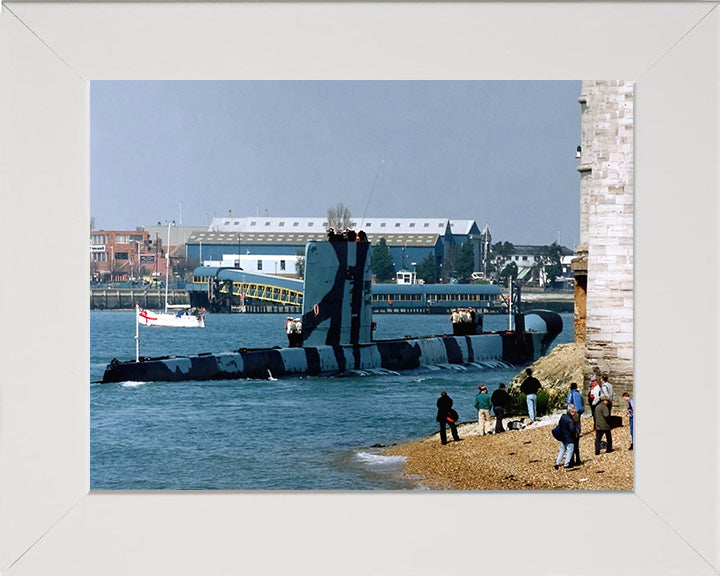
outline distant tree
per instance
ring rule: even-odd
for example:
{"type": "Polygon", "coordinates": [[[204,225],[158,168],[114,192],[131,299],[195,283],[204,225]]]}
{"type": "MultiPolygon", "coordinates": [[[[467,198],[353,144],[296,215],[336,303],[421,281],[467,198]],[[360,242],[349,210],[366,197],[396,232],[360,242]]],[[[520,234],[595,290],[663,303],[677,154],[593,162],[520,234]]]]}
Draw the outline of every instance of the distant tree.
{"type": "Polygon", "coordinates": [[[95,218],[93,215],[90,220],[90,229],[91,231],[95,229],[95,218]]]}
{"type": "Polygon", "coordinates": [[[453,245],[448,248],[444,252],[439,272],[441,282],[446,283],[451,281],[454,276],[455,266],[456,246],[453,245]]]}
{"type": "Polygon", "coordinates": [[[443,260],[443,281],[449,281],[453,280],[462,283],[469,282],[474,266],[474,251],[470,242],[459,245],[454,245],[447,251],[443,260]]]}
{"type": "Polygon", "coordinates": [[[438,273],[436,259],[432,252],[430,252],[427,257],[420,262],[416,267],[416,271],[417,279],[422,281],[427,284],[432,284],[437,283],[438,277],[438,273]]]}
{"type": "Polygon", "coordinates": [[[499,274],[499,279],[505,283],[509,277],[513,278],[517,278],[518,272],[518,268],[516,262],[508,262],[499,274]]]}
{"type": "Polygon", "coordinates": [[[491,246],[488,267],[488,272],[493,272],[497,274],[502,270],[505,264],[515,252],[515,246],[511,243],[506,241],[504,242],[497,242],[491,246]]]}
{"type": "Polygon", "coordinates": [[[474,266],[474,251],[471,242],[467,242],[458,247],[454,260],[455,271],[454,269],[455,277],[461,282],[466,283],[470,281],[474,266]]]}
{"type": "Polygon", "coordinates": [[[305,254],[304,249],[296,249],[295,253],[296,257],[296,273],[300,279],[304,279],[305,254]]]}
{"type": "Polygon", "coordinates": [[[338,203],[336,207],[328,209],[327,213],[328,223],[328,227],[332,228],[336,231],[342,231],[354,227],[354,224],[351,220],[351,214],[348,208],[341,203],[338,203]]]}
{"type": "Polygon", "coordinates": [[[557,242],[553,242],[550,246],[543,246],[538,252],[536,256],[539,262],[538,266],[542,276],[544,276],[546,282],[550,283],[562,275],[561,252],[561,247],[557,242]]]}
{"type": "Polygon", "coordinates": [[[394,278],[396,273],[394,263],[389,251],[385,238],[381,237],[376,245],[373,247],[371,259],[371,267],[372,271],[375,275],[378,282],[386,282],[394,278]]]}

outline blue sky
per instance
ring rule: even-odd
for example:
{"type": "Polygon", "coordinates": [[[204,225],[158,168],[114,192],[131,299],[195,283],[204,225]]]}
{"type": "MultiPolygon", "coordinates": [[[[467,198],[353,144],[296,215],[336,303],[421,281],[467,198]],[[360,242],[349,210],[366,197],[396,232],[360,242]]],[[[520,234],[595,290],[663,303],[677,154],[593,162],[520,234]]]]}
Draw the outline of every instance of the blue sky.
{"type": "Polygon", "coordinates": [[[336,81],[234,81],[202,82],[94,81],[91,85],[91,213],[97,229],[129,229],[174,219],[186,225],[206,225],[213,216],[255,216],[325,216],[329,208],[343,202],[354,217],[425,217],[476,220],[481,228],[488,223],[494,240],[525,244],[549,244],[556,240],[573,249],[579,241],[579,175],[574,151],[580,142],[580,81],[336,81]]]}

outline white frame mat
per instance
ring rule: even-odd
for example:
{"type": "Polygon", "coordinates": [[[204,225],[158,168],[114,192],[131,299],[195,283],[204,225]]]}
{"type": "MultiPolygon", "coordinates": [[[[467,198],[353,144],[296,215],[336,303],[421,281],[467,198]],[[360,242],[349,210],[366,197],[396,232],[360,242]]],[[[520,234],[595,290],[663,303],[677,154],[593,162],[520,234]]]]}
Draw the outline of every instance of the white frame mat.
{"type": "Polygon", "coordinates": [[[0,320],[3,346],[0,362],[0,574],[12,576],[47,575],[271,574],[426,575],[453,572],[504,574],[707,575],[720,573],[718,391],[718,196],[720,17],[716,2],[604,3],[230,3],[39,3],[5,2],[0,18],[0,320]],[[636,149],[635,320],[636,388],[635,491],[630,493],[244,492],[198,493],[98,493],[89,491],[89,317],[88,294],[89,154],[89,81],[98,79],[628,79],[636,81],[636,149]]]}

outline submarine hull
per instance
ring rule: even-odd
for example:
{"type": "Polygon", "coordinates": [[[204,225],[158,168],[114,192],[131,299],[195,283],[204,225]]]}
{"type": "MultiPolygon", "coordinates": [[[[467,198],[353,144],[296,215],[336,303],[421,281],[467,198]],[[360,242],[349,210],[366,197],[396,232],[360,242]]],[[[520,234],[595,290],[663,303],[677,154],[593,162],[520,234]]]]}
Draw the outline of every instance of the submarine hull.
{"type": "Polygon", "coordinates": [[[503,332],[461,336],[441,336],[413,339],[377,341],[369,344],[263,349],[243,349],[236,352],[178,357],[142,358],[138,361],[112,362],[106,367],[102,383],[133,381],[193,381],[235,379],[264,379],[270,377],[334,374],[357,370],[378,370],[406,371],[428,366],[448,364],[465,365],[482,362],[500,361],[512,364],[521,364],[534,361],[547,351],[545,332],[527,332],[523,334],[503,332]]]}

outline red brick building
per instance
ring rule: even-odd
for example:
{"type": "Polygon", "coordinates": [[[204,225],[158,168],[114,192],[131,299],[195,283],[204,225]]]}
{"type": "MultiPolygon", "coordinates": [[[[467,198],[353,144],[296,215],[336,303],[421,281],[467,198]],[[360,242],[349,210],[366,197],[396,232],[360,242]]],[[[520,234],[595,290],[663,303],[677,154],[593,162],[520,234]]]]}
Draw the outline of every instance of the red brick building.
{"type": "Polygon", "coordinates": [[[165,251],[160,238],[151,238],[147,231],[141,229],[132,231],[116,231],[96,230],[90,231],[90,267],[91,279],[95,281],[127,281],[133,279],[141,279],[145,276],[158,276],[164,279],[167,262],[165,251]]]}

